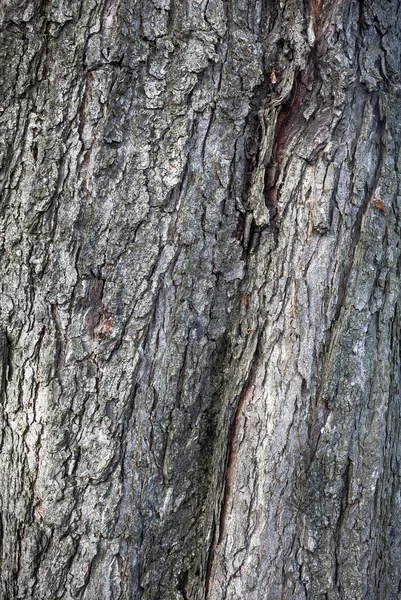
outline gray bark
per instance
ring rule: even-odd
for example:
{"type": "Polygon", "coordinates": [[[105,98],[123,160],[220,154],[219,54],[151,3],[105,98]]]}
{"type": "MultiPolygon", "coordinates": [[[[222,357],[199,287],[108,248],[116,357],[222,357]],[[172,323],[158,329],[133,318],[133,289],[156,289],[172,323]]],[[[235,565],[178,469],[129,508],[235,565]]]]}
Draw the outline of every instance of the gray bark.
{"type": "Polygon", "coordinates": [[[5,0],[1,7],[1,293],[0,338],[1,446],[0,480],[1,534],[0,595],[3,600],[235,600],[328,600],[397,599],[401,593],[400,418],[400,122],[400,4],[396,1],[198,0],[5,0]]]}

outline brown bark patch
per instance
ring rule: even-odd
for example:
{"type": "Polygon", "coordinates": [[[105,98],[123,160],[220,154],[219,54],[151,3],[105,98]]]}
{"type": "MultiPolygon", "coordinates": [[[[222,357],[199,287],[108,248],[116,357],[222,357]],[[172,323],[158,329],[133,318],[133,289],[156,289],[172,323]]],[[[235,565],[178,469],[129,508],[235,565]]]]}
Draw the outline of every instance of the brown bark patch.
{"type": "Polygon", "coordinates": [[[313,29],[315,33],[318,31],[319,27],[320,17],[322,4],[322,0],[311,0],[310,6],[310,10],[312,18],[313,29]]]}

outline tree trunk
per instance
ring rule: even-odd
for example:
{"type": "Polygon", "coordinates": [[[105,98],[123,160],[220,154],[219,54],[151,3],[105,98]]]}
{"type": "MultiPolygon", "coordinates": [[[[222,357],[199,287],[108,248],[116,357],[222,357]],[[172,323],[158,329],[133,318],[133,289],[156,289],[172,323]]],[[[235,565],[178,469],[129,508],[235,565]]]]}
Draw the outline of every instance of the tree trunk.
{"type": "Polygon", "coordinates": [[[273,3],[260,0],[5,0],[1,6],[2,144],[0,375],[1,409],[1,592],[1,600],[282,600],[397,599],[401,592],[400,407],[400,196],[401,167],[400,6],[396,0],[285,0],[273,3]]]}

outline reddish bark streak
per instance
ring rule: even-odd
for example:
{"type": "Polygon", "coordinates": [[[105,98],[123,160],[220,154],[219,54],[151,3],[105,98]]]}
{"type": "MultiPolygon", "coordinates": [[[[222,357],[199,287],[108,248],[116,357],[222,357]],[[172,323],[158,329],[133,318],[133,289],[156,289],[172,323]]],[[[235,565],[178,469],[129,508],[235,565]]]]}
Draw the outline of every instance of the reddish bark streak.
{"type": "Polygon", "coordinates": [[[272,165],[266,169],[264,193],[265,193],[265,203],[269,211],[270,217],[270,222],[273,223],[277,217],[279,196],[276,184],[280,173],[284,154],[288,143],[291,139],[294,128],[299,128],[300,123],[300,119],[303,119],[302,114],[298,109],[302,103],[303,95],[296,84],[295,90],[293,93],[293,98],[289,100],[287,104],[283,105],[277,119],[275,134],[275,142],[272,155],[272,165]]]}
{"type": "MultiPolygon", "coordinates": [[[[209,557],[205,581],[205,600],[207,600],[210,592],[212,573],[215,555],[215,546],[220,543],[224,534],[226,525],[228,505],[230,500],[232,489],[233,470],[234,464],[238,451],[234,449],[238,428],[239,422],[247,395],[251,387],[253,382],[255,359],[257,355],[254,356],[249,376],[242,390],[229,431],[228,440],[227,460],[226,465],[224,488],[224,493],[220,511],[219,530],[219,536],[217,542],[215,537],[216,531],[215,523],[213,531],[212,542],[209,553],[209,557]]],[[[248,296],[246,291],[242,300],[248,302],[248,296]]]]}
{"type": "Polygon", "coordinates": [[[273,156],[276,164],[281,164],[284,152],[285,144],[287,140],[288,126],[290,123],[290,118],[293,112],[294,106],[292,103],[288,106],[283,108],[278,116],[277,120],[275,138],[276,139],[274,152],[273,156]]]}
{"type": "Polygon", "coordinates": [[[239,451],[235,449],[235,444],[239,421],[249,388],[249,382],[247,382],[244,387],[240,395],[238,403],[229,433],[228,454],[226,470],[224,494],[221,508],[220,519],[219,534],[218,543],[220,543],[225,531],[227,516],[228,505],[230,500],[232,488],[232,477],[235,458],[239,451]]]}
{"type": "Polygon", "coordinates": [[[317,32],[320,19],[320,9],[321,11],[322,0],[311,0],[310,6],[310,10],[312,18],[313,29],[316,35],[317,32]]]}

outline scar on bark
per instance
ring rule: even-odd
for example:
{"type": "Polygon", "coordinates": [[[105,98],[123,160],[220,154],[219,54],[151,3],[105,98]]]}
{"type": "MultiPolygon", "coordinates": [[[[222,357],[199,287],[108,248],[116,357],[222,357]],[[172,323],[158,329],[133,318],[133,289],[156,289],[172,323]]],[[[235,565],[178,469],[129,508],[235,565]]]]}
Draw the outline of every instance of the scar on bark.
{"type": "Polygon", "coordinates": [[[321,8],[322,4],[322,0],[311,0],[310,3],[310,12],[312,19],[312,23],[313,29],[315,33],[317,32],[320,19],[321,8]]]}
{"type": "Polygon", "coordinates": [[[228,504],[231,496],[232,486],[232,478],[233,466],[236,454],[234,447],[238,426],[239,420],[249,387],[246,384],[241,392],[235,413],[229,430],[228,441],[227,461],[226,462],[225,481],[223,499],[221,507],[218,544],[220,543],[225,532],[227,517],[228,504]]]}
{"type": "Polygon", "coordinates": [[[216,532],[216,523],[213,517],[213,523],[211,531],[211,542],[207,562],[206,568],[205,587],[205,600],[207,600],[210,591],[211,583],[211,577],[214,561],[215,548],[216,542],[215,538],[216,532]]]}
{"type": "Polygon", "coordinates": [[[313,460],[316,454],[320,439],[323,431],[332,412],[327,402],[328,401],[320,401],[316,408],[312,426],[310,427],[309,436],[309,447],[307,453],[305,464],[306,470],[308,471],[313,460]]]}
{"type": "Polygon", "coordinates": [[[0,402],[3,402],[6,388],[8,367],[9,363],[9,342],[6,333],[4,329],[0,329],[0,402]]]}
{"type": "Polygon", "coordinates": [[[271,226],[275,226],[279,215],[278,210],[279,192],[277,187],[277,183],[282,169],[282,165],[285,148],[287,142],[290,137],[290,129],[292,125],[291,118],[299,104],[300,100],[297,95],[297,88],[295,87],[290,99],[284,104],[277,118],[275,133],[275,140],[273,148],[271,164],[266,167],[264,185],[264,200],[269,212],[271,226]]]}
{"type": "MultiPolygon", "coordinates": [[[[271,162],[266,168],[265,174],[264,189],[265,204],[269,211],[271,225],[276,228],[279,217],[279,188],[277,183],[284,167],[285,154],[289,144],[305,125],[305,118],[301,109],[309,99],[310,91],[316,79],[316,71],[315,58],[312,52],[308,59],[306,67],[303,71],[299,71],[295,76],[292,90],[287,100],[283,104],[277,118],[271,162]]],[[[315,0],[314,7],[320,7],[320,0],[315,0]]]]}
{"type": "Polygon", "coordinates": [[[258,354],[257,350],[253,357],[249,375],[239,396],[238,402],[229,428],[224,478],[224,486],[223,497],[220,508],[218,539],[216,539],[216,522],[213,518],[212,535],[208,556],[205,583],[205,600],[208,600],[211,584],[211,578],[215,554],[215,548],[222,540],[226,527],[228,505],[231,496],[232,486],[233,468],[235,459],[237,452],[234,447],[239,421],[246,398],[248,392],[254,382],[255,365],[258,354]]]}
{"type": "Polygon", "coordinates": [[[234,459],[236,452],[234,449],[234,443],[236,436],[239,418],[245,400],[247,389],[246,385],[241,393],[234,417],[229,430],[228,439],[228,446],[225,471],[223,499],[221,503],[220,511],[218,539],[216,541],[216,525],[214,521],[213,526],[212,542],[209,551],[207,565],[205,587],[205,600],[208,600],[211,584],[211,579],[215,555],[215,546],[221,543],[226,527],[228,504],[231,496],[232,486],[232,475],[234,459]]]}
{"type": "Polygon", "coordinates": [[[235,442],[237,435],[239,422],[247,395],[254,382],[255,368],[258,356],[258,350],[256,350],[252,360],[252,364],[250,370],[249,375],[240,394],[233,418],[229,429],[228,436],[227,457],[226,462],[224,488],[223,498],[221,506],[219,526],[219,531],[218,544],[220,543],[224,534],[226,525],[228,504],[231,496],[232,486],[233,468],[237,452],[235,449],[235,442]]]}

